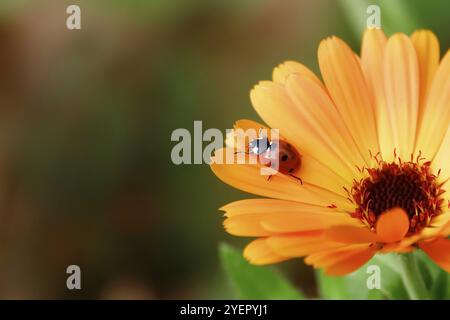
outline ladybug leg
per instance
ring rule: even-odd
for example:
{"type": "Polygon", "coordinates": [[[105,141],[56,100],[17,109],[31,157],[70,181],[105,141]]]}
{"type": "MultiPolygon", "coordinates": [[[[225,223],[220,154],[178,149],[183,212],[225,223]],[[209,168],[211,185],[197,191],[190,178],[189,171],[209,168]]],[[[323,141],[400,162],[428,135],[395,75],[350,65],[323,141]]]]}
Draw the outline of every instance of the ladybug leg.
{"type": "Polygon", "coordinates": [[[273,175],[269,175],[267,179],[267,181],[271,181],[270,180],[273,175]]]}
{"type": "Polygon", "coordinates": [[[298,182],[299,180],[302,185],[303,183],[303,182],[301,178],[296,176],[292,174],[290,174],[288,175],[298,180],[298,182]]]}

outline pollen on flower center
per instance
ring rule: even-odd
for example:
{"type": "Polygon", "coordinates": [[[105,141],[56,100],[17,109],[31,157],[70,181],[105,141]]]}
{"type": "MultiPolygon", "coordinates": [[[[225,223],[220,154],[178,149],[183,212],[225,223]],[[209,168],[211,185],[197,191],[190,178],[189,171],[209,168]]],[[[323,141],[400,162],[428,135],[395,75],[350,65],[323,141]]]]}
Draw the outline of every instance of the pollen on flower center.
{"type": "Polygon", "coordinates": [[[377,167],[373,168],[366,168],[367,177],[359,181],[355,181],[349,193],[349,198],[356,206],[353,216],[361,219],[365,222],[373,229],[378,218],[383,212],[396,207],[402,208],[408,215],[410,219],[410,232],[415,233],[428,225],[432,217],[441,213],[441,206],[444,200],[441,196],[444,192],[441,185],[437,182],[437,176],[431,173],[430,162],[424,162],[420,157],[415,161],[403,162],[399,159],[396,161],[389,163],[377,159],[377,167]]]}

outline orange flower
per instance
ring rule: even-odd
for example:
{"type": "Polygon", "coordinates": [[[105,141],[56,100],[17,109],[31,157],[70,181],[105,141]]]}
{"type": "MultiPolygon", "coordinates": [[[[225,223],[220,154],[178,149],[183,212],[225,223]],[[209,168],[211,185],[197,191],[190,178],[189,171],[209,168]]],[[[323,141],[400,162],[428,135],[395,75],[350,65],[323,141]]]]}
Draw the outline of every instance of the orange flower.
{"type": "MultiPolygon", "coordinates": [[[[224,226],[229,233],[237,236],[256,237],[244,250],[244,255],[251,263],[259,265],[275,263],[298,257],[304,257],[307,264],[324,269],[329,275],[344,275],[357,269],[368,261],[374,254],[391,252],[406,253],[421,248],[441,267],[450,272],[450,197],[444,190],[450,175],[450,52],[440,60],[439,42],[431,31],[417,31],[411,37],[398,33],[387,39],[382,30],[366,30],[363,40],[361,56],[356,55],[340,38],[332,37],[321,42],[317,53],[323,82],[305,66],[295,62],[286,62],[274,69],[272,81],[260,82],[251,92],[251,101],[258,114],[272,128],[278,128],[283,139],[293,145],[302,155],[301,164],[295,175],[301,178],[303,184],[289,175],[278,173],[269,180],[259,172],[261,164],[211,164],[212,171],[224,182],[234,187],[266,198],[237,201],[223,207],[226,218],[224,226]]],[[[260,124],[247,120],[239,120],[234,128],[266,128],[260,124]]],[[[246,146],[236,145],[234,137],[229,137],[226,145],[234,151],[245,150],[246,146]]],[[[217,150],[214,159],[220,159],[228,149],[217,150]]]]}

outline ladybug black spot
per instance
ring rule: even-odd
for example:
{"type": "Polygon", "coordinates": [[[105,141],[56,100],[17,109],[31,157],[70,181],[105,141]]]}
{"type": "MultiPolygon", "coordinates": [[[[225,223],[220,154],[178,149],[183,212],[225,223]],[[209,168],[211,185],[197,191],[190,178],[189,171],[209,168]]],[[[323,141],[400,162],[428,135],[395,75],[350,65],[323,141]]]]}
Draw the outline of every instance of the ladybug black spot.
{"type": "Polygon", "coordinates": [[[291,173],[295,170],[292,168],[291,168],[287,171],[290,173],[291,173]]]}
{"type": "Polygon", "coordinates": [[[288,160],[288,155],[284,154],[286,155],[284,155],[281,157],[281,161],[283,162],[288,160]]]}

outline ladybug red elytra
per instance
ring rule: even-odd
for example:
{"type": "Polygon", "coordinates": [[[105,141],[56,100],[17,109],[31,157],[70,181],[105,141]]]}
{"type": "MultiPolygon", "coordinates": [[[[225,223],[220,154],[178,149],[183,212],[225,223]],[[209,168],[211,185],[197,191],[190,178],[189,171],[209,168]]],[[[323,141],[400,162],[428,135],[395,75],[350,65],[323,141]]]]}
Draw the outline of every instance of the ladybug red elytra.
{"type": "MultiPolygon", "coordinates": [[[[268,137],[259,137],[250,141],[248,145],[248,154],[252,154],[257,156],[260,163],[279,172],[290,176],[298,180],[302,183],[302,179],[292,174],[295,172],[301,167],[301,155],[291,144],[284,140],[270,141],[268,137]]],[[[269,181],[272,174],[268,178],[269,181]]]]}

